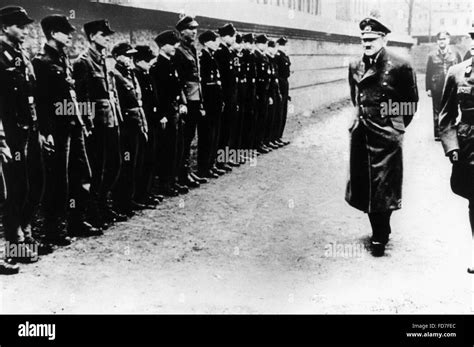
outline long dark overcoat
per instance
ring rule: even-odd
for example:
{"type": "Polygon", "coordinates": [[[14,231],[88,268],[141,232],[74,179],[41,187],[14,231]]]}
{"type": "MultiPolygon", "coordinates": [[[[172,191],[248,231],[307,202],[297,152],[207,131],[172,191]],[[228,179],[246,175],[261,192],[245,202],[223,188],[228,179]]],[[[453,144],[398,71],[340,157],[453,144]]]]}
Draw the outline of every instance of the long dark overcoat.
{"type": "Polygon", "coordinates": [[[410,64],[404,59],[382,48],[372,63],[365,57],[350,64],[349,69],[349,80],[352,102],[355,108],[353,121],[350,128],[350,160],[349,177],[346,190],[346,201],[352,206],[367,213],[382,212],[401,209],[403,169],[402,146],[405,129],[411,121],[416,110],[418,99],[418,93],[415,74],[410,64]]]}

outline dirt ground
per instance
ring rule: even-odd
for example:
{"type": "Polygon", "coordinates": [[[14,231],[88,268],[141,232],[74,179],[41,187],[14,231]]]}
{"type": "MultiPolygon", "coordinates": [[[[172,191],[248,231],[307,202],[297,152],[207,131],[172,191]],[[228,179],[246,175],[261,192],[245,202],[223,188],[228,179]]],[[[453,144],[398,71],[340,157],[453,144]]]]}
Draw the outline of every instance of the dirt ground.
{"type": "Polygon", "coordinates": [[[472,278],[466,271],[470,256],[471,235],[468,223],[467,202],[451,193],[449,186],[450,165],[439,144],[433,141],[430,102],[420,85],[422,100],[417,118],[408,129],[405,140],[404,208],[394,214],[392,238],[385,258],[373,258],[364,247],[371,229],[366,216],[345,204],[344,193],[348,159],[348,120],[351,110],[348,103],[292,118],[287,128],[292,145],[258,158],[256,166],[245,166],[182,197],[169,199],[155,210],[147,211],[106,231],[105,236],[78,240],[33,264],[22,266],[19,276],[1,276],[0,312],[5,313],[470,313],[473,305],[472,278]]]}

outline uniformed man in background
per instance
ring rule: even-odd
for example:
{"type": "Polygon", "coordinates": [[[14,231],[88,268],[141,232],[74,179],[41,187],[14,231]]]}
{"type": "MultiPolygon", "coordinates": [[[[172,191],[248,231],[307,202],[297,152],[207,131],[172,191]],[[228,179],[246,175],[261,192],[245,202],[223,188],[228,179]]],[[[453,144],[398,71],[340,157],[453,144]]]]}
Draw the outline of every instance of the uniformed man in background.
{"type": "Polygon", "coordinates": [[[198,154],[198,158],[199,176],[209,178],[217,178],[226,172],[219,169],[215,166],[217,154],[217,149],[222,112],[224,108],[221,78],[217,62],[214,57],[215,52],[219,46],[218,35],[213,31],[208,30],[202,33],[199,37],[199,41],[203,47],[200,53],[199,59],[203,101],[204,109],[207,116],[202,118],[200,125],[203,129],[200,135],[200,140],[204,142],[203,149],[198,154]]]}
{"type": "Polygon", "coordinates": [[[160,165],[158,170],[159,174],[160,186],[159,192],[166,196],[176,196],[181,193],[186,193],[186,191],[180,190],[182,186],[177,185],[177,181],[183,149],[183,116],[187,113],[186,100],[183,89],[183,85],[181,81],[177,70],[172,59],[175,54],[180,41],[177,35],[173,30],[161,32],[154,40],[160,48],[160,52],[155,64],[151,67],[150,72],[157,99],[158,110],[157,113],[160,124],[159,143],[159,159],[160,165]]]}
{"type": "Polygon", "coordinates": [[[281,115],[281,119],[280,128],[278,132],[278,138],[276,141],[277,144],[285,146],[289,144],[289,141],[283,139],[284,130],[286,125],[288,110],[288,102],[291,101],[291,97],[289,95],[289,82],[291,62],[287,52],[287,47],[288,39],[282,35],[277,41],[277,51],[275,55],[275,59],[278,67],[278,76],[279,84],[281,95],[281,105],[280,109],[281,115]]]}
{"type": "Polygon", "coordinates": [[[235,42],[231,47],[231,51],[233,56],[233,64],[236,76],[236,109],[235,116],[231,125],[231,133],[229,145],[229,148],[235,150],[235,163],[240,165],[245,162],[245,157],[241,156],[242,142],[243,121],[246,107],[245,99],[247,87],[245,71],[242,65],[243,54],[242,35],[237,32],[235,42]]]}
{"type": "Polygon", "coordinates": [[[390,220],[392,212],[401,208],[403,167],[402,148],[404,132],[411,121],[417,108],[418,94],[414,70],[409,63],[386,49],[386,35],[391,31],[377,19],[369,17],[360,22],[361,35],[364,52],[363,57],[351,63],[349,67],[349,82],[352,102],[354,106],[354,118],[350,127],[351,144],[350,149],[350,173],[346,191],[346,201],[352,206],[368,214],[372,229],[371,248],[373,256],[383,256],[391,231],[390,220]],[[407,105],[405,115],[398,112],[391,113],[386,107],[383,112],[383,105],[407,105]]]}
{"type": "Polygon", "coordinates": [[[141,204],[136,201],[137,186],[139,181],[139,165],[140,151],[145,150],[143,145],[148,139],[148,126],[143,107],[141,88],[134,72],[133,57],[137,52],[129,43],[124,42],[116,44],[112,50],[112,55],[116,61],[115,68],[113,72],[117,88],[123,121],[120,125],[120,131],[122,155],[122,167],[118,183],[114,193],[114,202],[119,212],[128,216],[132,216],[137,211],[153,207],[154,206],[141,204]]]}
{"type": "MultiPolygon", "coordinates": [[[[233,56],[231,48],[235,41],[236,30],[232,23],[228,23],[218,29],[218,33],[220,37],[221,41],[219,48],[215,53],[215,58],[218,64],[221,75],[222,85],[224,100],[224,108],[221,125],[218,149],[220,151],[226,151],[230,144],[232,122],[236,116],[237,108],[237,79],[233,56]]],[[[237,166],[237,164],[231,160],[224,160],[217,163],[218,168],[227,172],[233,171],[232,170],[231,166],[237,166]]]]}
{"type": "Polygon", "coordinates": [[[126,216],[114,211],[108,203],[109,194],[113,191],[116,186],[120,172],[122,161],[122,155],[120,145],[120,138],[119,123],[122,117],[114,78],[106,63],[107,53],[110,43],[110,36],[114,34],[106,19],[89,22],[84,25],[84,32],[91,46],[74,62],[74,77],[78,100],[87,103],[94,108],[94,114],[89,121],[92,126],[91,133],[86,139],[86,146],[92,174],[91,193],[91,204],[89,210],[89,222],[96,227],[104,229],[114,222],[127,220],[126,216]]]}
{"type": "Polygon", "coordinates": [[[142,143],[143,150],[139,153],[140,157],[138,161],[139,167],[139,176],[137,188],[137,201],[143,204],[156,206],[163,200],[163,196],[153,194],[153,187],[155,175],[157,174],[158,158],[158,133],[159,121],[157,112],[158,110],[156,95],[149,71],[156,58],[154,53],[148,45],[138,45],[134,48],[138,51],[134,56],[135,69],[135,73],[141,89],[142,95],[143,106],[148,126],[148,141],[142,143]]]}
{"type": "MultiPolygon", "coordinates": [[[[247,33],[242,36],[242,47],[241,68],[245,77],[245,96],[242,98],[245,104],[244,108],[243,117],[242,137],[241,148],[247,150],[253,150],[254,146],[254,140],[256,129],[256,67],[254,49],[254,41],[255,35],[252,33],[247,33]]],[[[253,158],[246,158],[247,160],[253,158]]]]}
{"type": "Polygon", "coordinates": [[[255,40],[256,46],[255,52],[256,72],[256,109],[257,115],[256,117],[257,121],[255,141],[254,146],[259,154],[264,154],[270,152],[272,149],[268,147],[264,144],[266,126],[268,122],[268,110],[270,98],[269,94],[271,69],[269,60],[266,53],[268,38],[265,34],[262,34],[257,36],[255,40]]]}
{"type": "Polygon", "coordinates": [[[426,72],[426,89],[428,96],[432,98],[434,129],[434,137],[436,141],[440,141],[439,132],[439,116],[442,92],[448,69],[452,66],[461,62],[461,57],[459,53],[452,50],[450,46],[450,34],[446,31],[441,31],[436,36],[438,45],[437,50],[430,53],[428,57],[426,72]]]}
{"type": "MultiPolygon", "coordinates": [[[[209,182],[206,178],[200,177],[194,173],[191,167],[191,144],[195,136],[197,127],[202,118],[206,116],[203,105],[199,69],[199,61],[196,48],[194,44],[197,34],[197,30],[198,24],[194,18],[190,16],[185,16],[177,22],[176,28],[180,33],[181,37],[180,44],[173,59],[174,59],[179,74],[184,86],[185,93],[187,100],[187,107],[188,111],[184,123],[184,137],[183,158],[180,171],[179,183],[184,186],[192,188],[199,187],[201,184],[209,182]]],[[[204,130],[201,126],[198,130],[198,153],[202,151],[206,151],[202,138],[206,136],[201,136],[200,131],[204,130]]]]}
{"type": "Polygon", "coordinates": [[[268,45],[266,53],[269,61],[270,73],[269,97],[268,116],[267,123],[265,127],[265,131],[264,144],[271,149],[277,149],[281,146],[275,142],[277,139],[277,135],[281,122],[280,112],[281,104],[281,96],[278,77],[278,66],[275,58],[276,50],[276,42],[273,40],[269,40],[267,44],[268,45]]]}
{"type": "MultiPolygon", "coordinates": [[[[37,129],[37,118],[35,105],[34,88],[35,78],[32,66],[22,47],[24,41],[28,32],[28,27],[33,21],[22,7],[14,6],[9,6],[0,9],[0,24],[1,28],[0,47],[0,78],[2,82],[0,86],[0,156],[4,183],[6,188],[3,209],[3,226],[8,249],[13,246],[23,251],[23,255],[11,256],[6,252],[6,258],[4,263],[0,264],[0,273],[11,274],[19,272],[17,262],[31,263],[38,260],[38,249],[34,246],[39,244],[33,237],[31,225],[40,201],[43,187],[42,177],[43,177],[40,142],[40,136],[37,129]]],[[[46,140],[41,134],[41,141],[46,140]]]]}
{"type": "Polygon", "coordinates": [[[101,229],[94,228],[86,220],[86,210],[90,200],[91,172],[85,146],[84,137],[88,135],[91,124],[86,122],[90,119],[87,114],[83,115],[78,106],[72,69],[72,65],[66,53],[66,49],[72,45],[72,32],[76,30],[69,22],[66,16],[59,15],[50,15],[41,20],[41,25],[47,41],[42,52],[34,58],[33,63],[37,79],[37,108],[40,131],[46,138],[47,147],[54,147],[54,153],[47,159],[46,192],[44,204],[45,223],[48,242],[58,245],[70,245],[70,240],[64,230],[64,221],[67,216],[67,233],[71,236],[90,236],[103,234],[101,229]]]}
{"type": "MultiPolygon", "coordinates": [[[[441,140],[446,155],[450,160],[452,164],[451,187],[454,193],[468,200],[469,204],[469,217],[473,239],[471,266],[467,269],[470,274],[474,273],[474,60],[471,56],[471,58],[449,69],[442,97],[441,106],[440,119],[439,123],[441,140]],[[458,123],[459,110],[461,116],[458,123]]],[[[474,41],[474,29],[469,33],[474,41]]]]}

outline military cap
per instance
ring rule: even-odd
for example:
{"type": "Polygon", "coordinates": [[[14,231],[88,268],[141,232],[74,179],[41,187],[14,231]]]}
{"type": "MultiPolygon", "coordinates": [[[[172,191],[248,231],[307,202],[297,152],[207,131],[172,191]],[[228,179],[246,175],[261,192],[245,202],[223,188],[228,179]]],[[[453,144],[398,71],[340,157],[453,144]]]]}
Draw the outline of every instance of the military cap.
{"type": "Polygon", "coordinates": [[[60,32],[68,34],[76,30],[76,28],[72,25],[70,23],[67,17],[62,15],[57,14],[53,14],[46,17],[41,20],[41,26],[44,32],[49,32],[53,31],[56,32],[60,32]]]}
{"type": "Polygon", "coordinates": [[[193,29],[198,27],[199,25],[195,18],[191,16],[185,16],[179,20],[176,25],[176,29],[179,31],[181,31],[187,29],[193,29]]]}
{"type": "Polygon", "coordinates": [[[207,42],[216,40],[218,37],[218,36],[214,31],[208,30],[200,34],[198,39],[201,44],[205,44],[207,42]]]}
{"type": "Polygon", "coordinates": [[[242,42],[242,35],[239,33],[236,34],[236,38],[235,42],[238,44],[241,44],[242,42]]]}
{"type": "Polygon", "coordinates": [[[8,6],[0,9],[0,24],[8,26],[15,25],[21,26],[29,24],[35,21],[29,17],[25,9],[19,6],[8,6]]]}
{"type": "Polygon", "coordinates": [[[285,36],[283,36],[279,38],[276,42],[281,46],[283,46],[287,44],[288,40],[285,36]]]}
{"type": "Polygon", "coordinates": [[[254,43],[255,38],[253,33],[247,33],[242,36],[242,41],[248,43],[254,43]]]}
{"type": "Polygon", "coordinates": [[[268,41],[268,36],[267,38],[266,34],[261,34],[257,36],[256,35],[255,42],[256,43],[267,43],[268,41]]]}
{"type": "Polygon", "coordinates": [[[219,28],[218,27],[218,32],[221,37],[226,36],[233,36],[236,34],[236,30],[232,23],[228,23],[223,26],[219,28]]]}
{"type": "Polygon", "coordinates": [[[132,47],[129,43],[125,42],[123,42],[116,44],[113,48],[111,53],[112,53],[113,56],[118,56],[122,55],[127,56],[131,56],[137,53],[137,50],[132,47]]]}
{"type": "Polygon", "coordinates": [[[137,61],[144,61],[148,62],[155,58],[155,55],[150,46],[146,45],[136,45],[134,49],[138,52],[134,55],[134,59],[137,61]]]}
{"type": "Polygon", "coordinates": [[[385,36],[387,34],[391,32],[391,30],[377,19],[372,17],[366,17],[368,18],[364,18],[360,23],[359,26],[361,30],[361,36],[364,38],[376,38],[381,36],[385,36]]]}
{"type": "Polygon", "coordinates": [[[159,47],[161,47],[167,44],[173,45],[179,42],[179,38],[176,32],[172,30],[168,30],[160,33],[155,39],[155,41],[159,47]]]}
{"type": "Polygon", "coordinates": [[[268,47],[273,47],[271,48],[276,47],[276,42],[273,40],[269,40],[268,43],[268,47]]]}
{"type": "Polygon", "coordinates": [[[107,19],[100,19],[102,20],[97,20],[89,22],[85,24],[84,25],[84,31],[87,37],[91,35],[95,34],[100,31],[102,32],[104,36],[106,36],[111,35],[115,33],[115,31],[111,30],[107,19]]]}

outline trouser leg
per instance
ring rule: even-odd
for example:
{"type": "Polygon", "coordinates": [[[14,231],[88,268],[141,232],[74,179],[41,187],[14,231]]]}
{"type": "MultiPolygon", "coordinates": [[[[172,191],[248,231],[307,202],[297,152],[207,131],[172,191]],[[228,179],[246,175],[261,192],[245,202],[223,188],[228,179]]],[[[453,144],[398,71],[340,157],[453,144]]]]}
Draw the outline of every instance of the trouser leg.
{"type": "Polygon", "coordinates": [[[391,232],[390,221],[392,211],[386,211],[388,212],[369,213],[369,218],[371,225],[373,234],[372,237],[372,241],[375,242],[387,243],[389,239],[389,236],[391,232]]]}
{"type": "Polygon", "coordinates": [[[10,150],[13,158],[7,163],[3,165],[3,171],[6,187],[7,198],[4,204],[3,215],[3,225],[5,232],[5,237],[7,241],[15,243],[24,241],[24,235],[21,227],[22,221],[22,212],[28,197],[29,186],[26,155],[27,151],[28,132],[20,131],[17,135],[21,138],[15,139],[16,143],[14,145],[10,144],[10,150]]]}
{"type": "Polygon", "coordinates": [[[32,237],[31,230],[31,226],[36,216],[44,194],[45,182],[44,160],[42,150],[39,139],[39,135],[38,131],[31,131],[28,143],[27,157],[28,179],[28,195],[27,200],[22,212],[22,227],[27,237],[32,237]]]}
{"type": "Polygon", "coordinates": [[[197,126],[198,122],[202,116],[200,110],[200,103],[195,101],[190,101],[188,104],[188,113],[186,116],[184,125],[183,130],[183,148],[182,153],[183,159],[181,164],[180,173],[180,178],[185,179],[191,170],[191,145],[196,133],[197,126]]]}
{"type": "Polygon", "coordinates": [[[69,205],[69,218],[68,223],[75,223],[82,222],[85,217],[85,212],[90,202],[91,175],[91,171],[85,145],[84,134],[81,127],[74,127],[71,132],[70,150],[69,159],[69,166],[68,170],[69,178],[69,190],[70,194],[69,205]]]}

